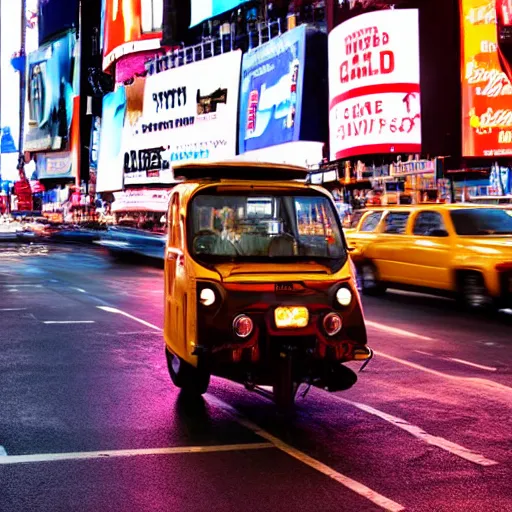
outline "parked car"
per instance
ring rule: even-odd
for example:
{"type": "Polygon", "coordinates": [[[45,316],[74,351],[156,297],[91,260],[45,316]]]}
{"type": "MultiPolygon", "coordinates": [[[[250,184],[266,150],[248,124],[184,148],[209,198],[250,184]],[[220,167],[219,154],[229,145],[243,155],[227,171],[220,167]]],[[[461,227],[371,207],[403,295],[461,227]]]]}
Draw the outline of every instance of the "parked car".
{"type": "Polygon", "coordinates": [[[512,306],[512,210],[502,207],[461,204],[449,205],[425,204],[416,206],[396,207],[382,207],[368,210],[362,217],[354,231],[346,234],[353,261],[358,271],[359,284],[365,294],[382,294],[388,287],[430,292],[457,297],[471,308],[492,307],[504,308],[512,306]]]}

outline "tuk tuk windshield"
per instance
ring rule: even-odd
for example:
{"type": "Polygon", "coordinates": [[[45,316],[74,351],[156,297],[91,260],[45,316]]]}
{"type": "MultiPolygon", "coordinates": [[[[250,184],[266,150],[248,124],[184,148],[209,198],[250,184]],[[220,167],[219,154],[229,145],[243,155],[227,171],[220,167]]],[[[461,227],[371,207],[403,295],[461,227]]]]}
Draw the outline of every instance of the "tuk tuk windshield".
{"type": "Polygon", "coordinates": [[[342,264],[346,258],[346,251],[336,211],[328,198],[318,193],[310,194],[299,190],[296,196],[293,192],[287,192],[262,195],[248,195],[232,194],[228,195],[200,194],[193,199],[190,207],[189,244],[192,255],[203,261],[212,262],[239,260],[260,260],[274,259],[303,260],[335,260],[337,265],[342,264]]]}

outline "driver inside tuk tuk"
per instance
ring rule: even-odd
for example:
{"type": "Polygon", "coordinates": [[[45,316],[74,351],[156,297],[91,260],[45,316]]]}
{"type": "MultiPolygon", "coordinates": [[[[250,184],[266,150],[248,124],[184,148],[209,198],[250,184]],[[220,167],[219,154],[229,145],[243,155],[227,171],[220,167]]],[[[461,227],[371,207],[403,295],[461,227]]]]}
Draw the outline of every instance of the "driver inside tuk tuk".
{"type": "Polygon", "coordinates": [[[333,206],[324,195],[295,196],[288,193],[271,196],[245,195],[214,195],[200,194],[194,198],[191,210],[193,230],[191,244],[193,254],[201,257],[249,259],[301,257],[339,259],[343,258],[344,250],[341,234],[333,206]]]}

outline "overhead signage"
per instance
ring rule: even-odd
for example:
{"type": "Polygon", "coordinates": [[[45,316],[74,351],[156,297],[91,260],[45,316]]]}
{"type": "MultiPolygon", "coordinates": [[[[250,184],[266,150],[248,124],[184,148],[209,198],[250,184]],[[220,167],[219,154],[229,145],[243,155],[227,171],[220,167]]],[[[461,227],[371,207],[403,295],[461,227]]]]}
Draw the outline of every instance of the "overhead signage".
{"type": "Polygon", "coordinates": [[[510,78],[506,72],[506,62],[500,58],[496,12],[496,0],[490,0],[483,3],[477,0],[461,0],[461,35],[462,39],[461,52],[462,106],[462,152],[464,157],[503,157],[512,155],[512,86],[510,78]]]}
{"type": "Polygon", "coordinates": [[[283,143],[299,140],[301,125],[301,110],[303,94],[306,36],[306,26],[304,25],[290,31],[279,37],[272,40],[245,54],[243,58],[240,103],[239,136],[239,149],[240,153],[283,143]]]}
{"type": "Polygon", "coordinates": [[[37,22],[39,34],[39,45],[43,44],[56,35],[66,30],[78,27],[79,7],[79,0],[39,0],[37,22]]]}
{"type": "Polygon", "coordinates": [[[111,192],[123,189],[123,158],[122,147],[126,108],[126,93],[124,87],[119,87],[116,91],[106,95],[103,100],[103,111],[99,141],[99,152],[97,166],[97,181],[96,192],[111,192]]]}
{"type": "Polygon", "coordinates": [[[36,162],[37,176],[39,180],[44,179],[67,178],[73,178],[72,163],[72,157],[71,152],[65,152],[46,153],[38,155],[36,162]]]}
{"type": "Polygon", "coordinates": [[[384,153],[413,153],[421,151],[421,121],[418,11],[414,9],[391,9],[366,13],[353,18],[334,28],[329,35],[329,93],[330,97],[329,120],[331,160],[346,158],[358,155],[384,153]]]}
{"type": "Polygon", "coordinates": [[[102,17],[103,25],[101,33],[103,52],[103,69],[106,69],[122,56],[139,52],[160,49],[160,42],[162,35],[162,1],[152,0],[103,0],[102,11],[102,17]],[[160,15],[158,15],[158,5],[160,5],[160,15]]]}
{"type": "Polygon", "coordinates": [[[28,113],[29,119],[28,127],[25,138],[24,150],[30,152],[66,149],[69,139],[69,134],[73,113],[73,105],[74,97],[79,93],[77,75],[79,67],[76,44],[76,37],[72,31],[61,38],[42,47],[29,55],[28,66],[28,81],[27,85],[29,109],[28,113]]]}
{"type": "Polygon", "coordinates": [[[222,14],[228,11],[232,10],[249,1],[250,0],[191,0],[191,22],[190,26],[193,27],[204,21],[222,14]]]}
{"type": "Polygon", "coordinates": [[[232,159],[236,154],[236,134],[241,58],[241,51],[235,51],[153,75],[146,78],[143,93],[143,112],[135,122],[125,123],[126,130],[123,142],[124,166],[124,186],[154,183],[174,183],[172,169],[173,164],[189,161],[232,159]]]}

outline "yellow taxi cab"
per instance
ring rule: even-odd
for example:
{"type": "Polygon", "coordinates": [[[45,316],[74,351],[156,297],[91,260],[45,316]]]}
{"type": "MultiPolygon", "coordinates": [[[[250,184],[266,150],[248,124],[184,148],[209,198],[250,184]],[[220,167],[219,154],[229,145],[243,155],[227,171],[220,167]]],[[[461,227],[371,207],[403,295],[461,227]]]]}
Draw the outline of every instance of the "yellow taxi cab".
{"type": "Polygon", "coordinates": [[[339,217],[332,198],[324,189],[306,183],[307,169],[279,165],[242,162],[216,163],[183,165],[174,169],[176,177],[185,180],[173,189],[168,213],[169,227],[165,261],[165,295],[164,334],[169,372],[173,383],[185,392],[198,395],[206,392],[212,374],[244,384],[248,389],[263,392],[262,386],[272,386],[272,397],[280,406],[287,408],[292,404],[301,383],[337,391],[351,387],[357,379],[356,374],[342,363],[355,360],[370,361],[372,353],[368,346],[363,312],[339,217]]]}
{"type": "Polygon", "coordinates": [[[423,204],[412,206],[379,207],[370,209],[363,215],[354,231],[346,234],[352,259],[357,267],[359,286],[365,294],[381,294],[389,287],[446,294],[460,299],[471,308],[494,307],[503,308],[512,306],[512,210],[502,207],[467,204],[423,204]]]}

